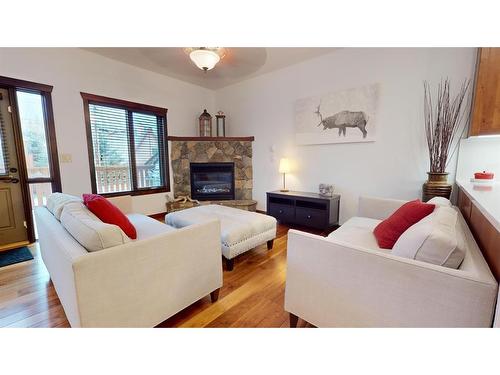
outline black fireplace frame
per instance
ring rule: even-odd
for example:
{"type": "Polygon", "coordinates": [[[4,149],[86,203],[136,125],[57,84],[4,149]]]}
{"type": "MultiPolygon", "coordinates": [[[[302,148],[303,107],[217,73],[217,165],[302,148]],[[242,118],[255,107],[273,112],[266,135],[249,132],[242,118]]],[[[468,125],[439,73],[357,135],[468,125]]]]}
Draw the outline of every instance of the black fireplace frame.
{"type": "Polygon", "coordinates": [[[190,165],[190,175],[191,197],[193,199],[204,201],[207,200],[235,200],[235,170],[233,162],[223,162],[201,163],[192,162],[190,165]],[[199,172],[195,169],[198,167],[209,168],[218,168],[230,167],[232,172],[231,193],[224,193],[216,194],[218,193],[208,194],[199,194],[194,191],[194,173],[199,172]]]}

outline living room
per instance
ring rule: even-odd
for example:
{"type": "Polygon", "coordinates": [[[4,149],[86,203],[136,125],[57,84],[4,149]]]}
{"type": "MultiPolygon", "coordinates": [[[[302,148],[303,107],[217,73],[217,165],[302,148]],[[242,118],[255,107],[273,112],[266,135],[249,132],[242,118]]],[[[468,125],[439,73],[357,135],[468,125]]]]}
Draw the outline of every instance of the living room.
{"type": "MultiPolygon", "coordinates": [[[[500,306],[497,302],[500,273],[500,200],[498,180],[500,173],[499,73],[500,51],[495,40],[482,40],[489,26],[481,24],[478,38],[465,41],[420,34],[396,36],[390,27],[377,30],[372,43],[361,42],[373,29],[360,29],[345,39],[331,40],[331,31],[315,32],[310,41],[268,40],[269,32],[226,37],[217,36],[199,40],[173,37],[164,42],[145,24],[149,32],[134,39],[99,40],[100,26],[86,37],[49,42],[47,29],[37,42],[29,33],[15,42],[2,42],[0,49],[0,271],[0,328],[96,328],[96,338],[116,335],[106,327],[147,339],[150,329],[131,331],[124,328],[224,328],[232,339],[240,343],[248,333],[233,328],[263,328],[263,341],[277,332],[268,328],[292,328],[317,335],[340,335],[327,328],[499,328],[500,306]],[[198,44],[225,47],[186,47],[198,44]]],[[[444,330],[431,330],[437,339],[451,339],[444,330]]],[[[391,330],[382,329],[380,335],[390,341],[391,330]]],[[[290,333],[300,342],[308,333],[290,333]]],[[[287,342],[286,332],[277,339],[287,342]]]]}
{"type": "MultiPolygon", "coordinates": [[[[258,203],[258,209],[265,210],[265,193],[282,186],[282,176],[279,172],[279,160],[286,156],[293,164],[294,172],[287,176],[288,187],[300,191],[316,191],[320,182],[335,182],[335,191],[342,195],[341,220],[354,216],[357,206],[357,197],[361,194],[379,196],[382,190],[384,196],[404,198],[418,196],[428,168],[424,131],[422,124],[423,110],[421,103],[423,77],[435,85],[447,77],[456,85],[474,76],[477,48],[350,48],[323,48],[320,56],[226,87],[213,90],[183,82],[81,49],[74,48],[24,49],[2,50],[2,74],[8,77],[22,77],[38,83],[50,82],[53,87],[52,102],[61,104],[53,107],[56,118],[58,153],[72,158],[70,162],[60,161],[61,182],[67,194],[80,195],[91,190],[90,173],[86,141],[86,128],[81,126],[83,120],[81,92],[152,105],[168,103],[168,136],[198,136],[198,118],[205,107],[213,116],[221,109],[226,109],[226,136],[254,136],[254,197],[258,203]],[[325,145],[295,145],[294,116],[293,107],[296,100],[316,95],[366,86],[375,83],[380,85],[379,104],[376,121],[386,124],[377,130],[377,142],[339,144],[334,147],[325,145]],[[379,173],[381,167],[391,169],[391,179],[379,173]],[[35,67],[31,63],[35,59],[39,62],[35,67]]],[[[133,211],[149,215],[165,212],[165,194],[133,196],[133,211]]],[[[268,53],[292,54],[293,51],[272,50],[268,53]]],[[[451,182],[456,165],[449,166],[451,182]]],[[[450,163],[457,163],[455,156],[450,163]]]]}

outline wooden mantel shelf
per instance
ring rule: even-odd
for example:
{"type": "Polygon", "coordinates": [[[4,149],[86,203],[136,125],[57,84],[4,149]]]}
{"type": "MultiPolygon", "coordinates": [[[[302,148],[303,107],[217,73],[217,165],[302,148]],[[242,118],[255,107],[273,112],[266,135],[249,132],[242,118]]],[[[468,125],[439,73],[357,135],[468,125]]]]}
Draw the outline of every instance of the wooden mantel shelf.
{"type": "Polygon", "coordinates": [[[240,137],[201,137],[181,136],[167,136],[168,141],[250,141],[250,142],[254,141],[254,136],[240,137]]]}

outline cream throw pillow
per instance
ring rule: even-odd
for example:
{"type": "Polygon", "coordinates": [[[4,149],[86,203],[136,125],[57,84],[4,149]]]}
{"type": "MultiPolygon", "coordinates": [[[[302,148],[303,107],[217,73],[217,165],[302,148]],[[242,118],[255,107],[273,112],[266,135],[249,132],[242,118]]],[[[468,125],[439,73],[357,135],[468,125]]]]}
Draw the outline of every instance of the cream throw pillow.
{"type": "Polygon", "coordinates": [[[61,216],[63,208],[67,203],[74,202],[81,202],[81,199],[75,196],[70,195],[57,192],[51,194],[47,199],[46,208],[53,214],[56,219],[60,221],[61,216]]]}
{"type": "Polygon", "coordinates": [[[403,257],[422,261],[447,267],[457,269],[464,259],[465,252],[461,245],[457,239],[456,227],[457,223],[457,212],[451,207],[446,207],[442,206],[437,208],[429,218],[425,218],[409,228],[399,237],[392,250],[392,254],[403,257]]]}
{"type": "Polygon", "coordinates": [[[72,202],[66,204],[63,209],[61,216],[61,225],[88,251],[96,251],[124,244],[131,241],[119,226],[105,223],[98,218],[80,202],[72,202]]]}
{"type": "Polygon", "coordinates": [[[449,199],[442,197],[434,197],[427,202],[427,203],[436,205],[436,207],[444,206],[445,207],[451,207],[452,205],[449,199]]]}

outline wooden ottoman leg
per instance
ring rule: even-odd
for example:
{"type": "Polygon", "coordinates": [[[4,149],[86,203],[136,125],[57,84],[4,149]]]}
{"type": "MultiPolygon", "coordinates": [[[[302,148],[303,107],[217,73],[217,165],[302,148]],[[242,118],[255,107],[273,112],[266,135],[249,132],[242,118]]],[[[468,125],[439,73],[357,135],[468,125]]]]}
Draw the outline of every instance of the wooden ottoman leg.
{"type": "Polygon", "coordinates": [[[267,249],[270,250],[273,248],[274,239],[272,240],[267,241],[267,249]]]}
{"type": "Polygon", "coordinates": [[[290,327],[291,328],[296,328],[298,323],[298,316],[295,315],[291,313],[289,313],[290,327]]]}
{"type": "Polygon", "coordinates": [[[232,271],[234,267],[234,259],[229,259],[225,258],[226,268],[227,271],[232,271]]]}
{"type": "Polygon", "coordinates": [[[211,301],[213,303],[217,301],[219,296],[220,288],[219,288],[215,290],[210,293],[211,301]]]}

